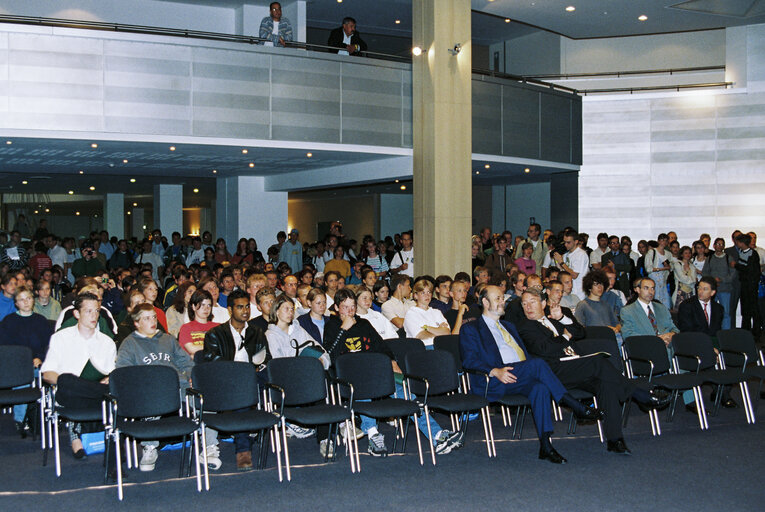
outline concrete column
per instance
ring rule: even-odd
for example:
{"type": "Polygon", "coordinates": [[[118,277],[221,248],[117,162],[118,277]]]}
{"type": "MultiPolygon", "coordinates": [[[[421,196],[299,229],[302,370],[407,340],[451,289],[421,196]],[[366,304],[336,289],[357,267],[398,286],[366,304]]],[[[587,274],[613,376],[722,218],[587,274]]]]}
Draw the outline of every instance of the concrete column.
{"type": "Polygon", "coordinates": [[[144,208],[133,208],[131,215],[132,221],[131,228],[132,226],[131,236],[135,237],[140,241],[144,236],[144,231],[143,227],[145,219],[144,212],[144,208]]]}
{"type": "Polygon", "coordinates": [[[103,208],[104,216],[104,228],[108,231],[110,236],[115,236],[119,239],[123,239],[125,236],[124,230],[125,224],[124,199],[124,194],[118,193],[107,193],[104,198],[104,204],[103,208]]]}
{"type": "Polygon", "coordinates": [[[216,237],[224,238],[230,251],[234,249],[238,240],[243,237],[256,239],[259,249],[264,255],[268,247],[276,242],[276,233],[287,230],[288,220],[288,192],[267,192],[264,188],[264,177],[252,176],[234,177],[217,179],[216,218],[216,237]]]}
{"type": "Polygon", "coordinates": [[[472,150],[471,89],[471,0],[418,0],[413,3],[413,45],[422,48],[422,55],[413,58],[413,167],[415,274],[452,274],[470,269],[471,261],[470,241],[471,231],[471,154],[472,150]],[[455,55],[449,52],[458,43],[462,49],[455,55]]]}
{"type": "Polygon", "coordinates": [[[158,228],[161,229],[163,235],[170,239],[173,232],[183,233],[183,185],[160,184],[154,186],[154,229],[158,228]]]}

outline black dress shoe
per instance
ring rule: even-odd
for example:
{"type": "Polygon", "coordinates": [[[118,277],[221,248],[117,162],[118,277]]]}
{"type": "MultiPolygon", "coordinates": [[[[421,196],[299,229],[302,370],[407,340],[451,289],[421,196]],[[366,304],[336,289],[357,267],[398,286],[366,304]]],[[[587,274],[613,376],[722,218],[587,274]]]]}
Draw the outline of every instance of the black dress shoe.
{"type": "Polygon", "coordinates": [[[591,421],[598,421],[603,419],[604,415],[603,411],[597,408],[592,407],[584,408],[584,412],[579,414],[575,414],[578,419],[586,420],[591,421]]]}
{"type": "Polygon", "coordinates": [[[539,457],[540,460],[547,460],[555,464],[563,464],[567,463],[567,459],[566,459],[553,448],[551,447],[548,449],[540,448],[539,457]]]}
{"type": "Polygon", "coordinates": [[[73,453],[74,458],[79,460],[85,458],[87,454],[83,448],[80,448],[80,449],[73,453]]]}
{"type": "Polygon", "coordinates": [[[722,406],[725,408],[737,408],[738,406],[737,402],[731,398],[728,399],[722,402],[722,406]]]}
{"type": "Polygon", "coordinates": [[[621,438],[614,441],[608,440],[607,443],[607,451],[616,453],[618,454],[631,455],[631,450],[627,446],[623,438],[621,438]]]}
{"type": "Polygon", "coordinates": [[[671,394],[657,389],[653,389],[649,392],[650,394],[650,399],[647,405],[650,407],[658,409],[664,409],[670,404],[671,400],[671,394]]]}

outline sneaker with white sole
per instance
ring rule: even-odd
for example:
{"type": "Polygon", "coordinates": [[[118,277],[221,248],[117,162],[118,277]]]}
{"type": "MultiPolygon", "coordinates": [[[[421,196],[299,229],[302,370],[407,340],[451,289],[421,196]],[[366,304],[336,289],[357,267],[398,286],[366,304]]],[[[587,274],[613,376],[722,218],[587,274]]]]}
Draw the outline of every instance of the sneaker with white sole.
{"type": "MultiPolygon", "coordinates": [[[[220,451],[218,445],[212,445],[207,447],[207,464],[209,469],[217,471],[222,466],[222,462],[220,458],[220,451]]],[[[199,458],[200,464],[204,464],[204,454],[200,453],[199,458]]]]}
{"type": "Polygon", "coordinates": [[[383,457],[387,456],[388,452],[385,443],[384,436],[378,432],[369,436],[368,447],[368,453],[376,457],[383,457]]]}
{"type": "Polygon", "coordinates": [[[315,429],[312,429],[301,427],[298,425],[290,423],[286,423],[286,429],[287,437],[294,437],[300,439],[307,438],[315,435],[315,429]]]}
{"type": "MultiPolygon", "coordinates": [[[[358,440],[362,439],[365,435],[365,434],[362,430],[357,427],[355,429],[355,439],[358,440]]],[[[339,430],[342,437],[345,438],[346,436],[346,428],[344,422],[342,425],[341,423],[339,430]]]]}
{"type": "Polygon", "coordinates": [[[447,438],[447,440],[452,449],[455,450],[461,448],[464,444],[464,431],[460,431],[454,432],[449,431],[450,435],[447,438]]]}
{"type": "Polygon", "coordinates": [[[158,452],[156,446],[143,446],[143,451],[139,466],[140,471],[145,472],[149,472],[154,470],[156,462],[158,458],[158,452]]]}
{"type": "Polygon", "coordinates": [[[325,439],[320,442],[320,446],[319,450],[322,457],[329,459],[333,458],[334,454],[335,447],[334,443],[330,443],[328,439],[325,439]]]}
{"type": "Polygon", "coordinates": [[[445,429],[443,429],[436,434],[434,441],[436,442],[435,447],[435,453],[438,455],[444,455],[449,453],[452,451],[453,447],[450,440],[453,437],[455,433],[445,429]]]}

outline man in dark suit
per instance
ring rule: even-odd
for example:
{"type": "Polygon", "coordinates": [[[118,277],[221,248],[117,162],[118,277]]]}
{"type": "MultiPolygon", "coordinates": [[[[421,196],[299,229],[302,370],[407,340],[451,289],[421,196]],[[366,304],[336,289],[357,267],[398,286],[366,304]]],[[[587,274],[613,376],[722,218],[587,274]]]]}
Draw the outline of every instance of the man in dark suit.
{"type": "Polygon", "coordinates": [[[335,52],[339,54],[348,55],[359,55],[367,50],[367,45],[362,39],[360,35],[356,30],[356,19],[349,17],[343,19],[342,26],[332,30],[329,36],[327,46],[336,48],[335,52]]]}
{"type": "MultiPolygon", "coordinates": [[[[540,440],[539,458],[560,464],[567,462],[552,446],[550,438],[554,429],[551,413],[551,398],[570,407],[578,416],[589,419],[600,419],[602,413],[595,409],[587,409],[571,397],[543,360],[530,357],[512,323],[499,320],[504,311],[503,294],[497,286],[487,286],[480,293],[479,302],[483,314],[475,321],[464,324],[460,331],[460,349],[463,367],[486,372],[489,376],[487,399],[495,400],[507,394],[522,394],[530,399],[534,420],[540,440]]],[[[483,394],[487,384],[480,376],[470,374],[471,388],[475,394],[483,394]]]]}
{"type": "Polygon", "coordinates": [[[624,440],[622,432],[621,403],[631,398],[649,407],[663,406],[668,402],[668,397],[659,398],[650,392],[637,388],[612,365],[601,356],[577,357],[576,340],[585,337],[584,328],[576,321],[563,315],[559,305],[551,306],[549,316],[545,314],[546,298],[544,293],[534,288],[528,288],[522,296],[522,305],[526,319],[519,326],[519,332],[530,353],[545,360],[564,386],[581,389],[594,393],[605,416],[604,427],[608,451],[623,454],[631,453],[624,440]]]}
{"type": "MultiPolygon", "coordinates": [[[[699,332],[704,333],[711,337],[714,343],[717,344],[716,337],[717,333],[722,327],[724,312],[723,306],[713,300],[717,287],[716,279],[710,276],[704,276],[696,285],[696,295],[685,300],[678,306],[677,323],[680,332],[699,332]]],[[[738,405],[729,395],[731,387],[727,386],[723,390],[722,405],[727,408],[734,408],[738,405]]]]}

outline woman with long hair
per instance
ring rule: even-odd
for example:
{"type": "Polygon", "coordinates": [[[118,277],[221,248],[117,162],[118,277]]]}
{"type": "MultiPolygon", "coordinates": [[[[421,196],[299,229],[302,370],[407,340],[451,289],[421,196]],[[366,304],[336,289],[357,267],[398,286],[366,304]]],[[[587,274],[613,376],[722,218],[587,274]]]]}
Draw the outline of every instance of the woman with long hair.
{"type": "Polygon", "coordinates": [[[168,333],[177,338],[181,327],[184,322],[184,317],[191,297],[196,290],[196,284],[192,281],[186,281],[179,286],[172,305],[166,310],[166,316],[168,327],[168,333]]]}
{"type": "Polygon", "coordinates": [[[180,329],[178,337],[179,344],[187,353],[193,357],[194,353],[203,349],[205,333],[220,324],[212,321],[213,314],[212,311],[213,299],[209,292],[203,289],[198,289],[191,296],[187,310],[190,321],[184,324],[180,329]]]}
{"type": "Polygon", "coordinates": [[[238,265],[244,263],[253,264],[253,254],[248,250],[246,238],[240,238],[237,244],[236,250],[234,254],[230,260],[233,265],[238,265]]]}
{"type": "Polygon", "coordinates": [[[159,304],[158,299],[159,289],[155,281],[149,277],[143,277],[137,282],[136,289],[138,290],[145,296],[146,302],[153,305],[157,313],[157,318],[159,323],[164,331],[167,332],[167,319],[163,310],[157,305],[159,304]]]}

